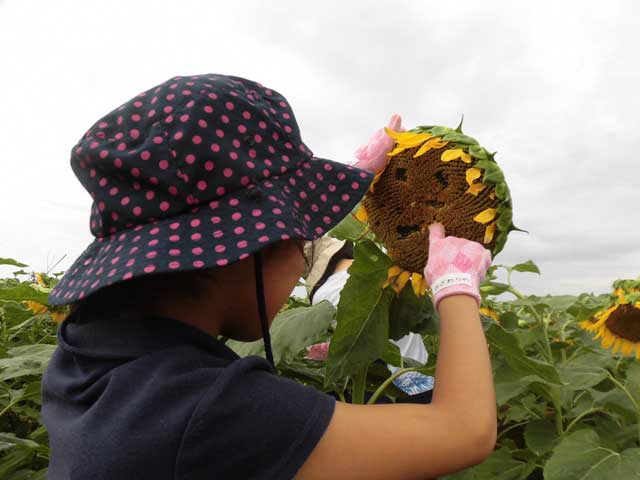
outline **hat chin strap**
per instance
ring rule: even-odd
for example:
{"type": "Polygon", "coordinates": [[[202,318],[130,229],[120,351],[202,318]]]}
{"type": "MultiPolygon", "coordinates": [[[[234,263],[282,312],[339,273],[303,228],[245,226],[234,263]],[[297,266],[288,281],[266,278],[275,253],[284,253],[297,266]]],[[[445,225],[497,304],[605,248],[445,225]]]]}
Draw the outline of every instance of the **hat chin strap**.
{"type": "Polygon", "coordinates": [[[270,336],[268,320],[266,310],[266,305],[264,293],[262,255],[260,251],[258,251],[253,254],[254,260],[254,266],[256,285],[256,292],[258,307],[258,311],[260,319],[263,337],[266,356],[267,359],[275,370],[275,367],[271,345],[271,341],[270,336]]]}

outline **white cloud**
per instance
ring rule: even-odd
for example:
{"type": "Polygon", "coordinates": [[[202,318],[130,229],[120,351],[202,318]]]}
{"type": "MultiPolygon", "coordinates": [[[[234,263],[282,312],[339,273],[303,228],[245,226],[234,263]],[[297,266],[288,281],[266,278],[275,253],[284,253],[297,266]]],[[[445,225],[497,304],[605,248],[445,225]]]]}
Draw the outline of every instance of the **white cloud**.
{"type": "Polygon", "coordinates": [[[345,161],[393,111],[402,113],[408,126],[429,123],[455,125],[464,112],[465,130],[497,154],[513,193],[516,224],[531,234],[514,233],[496,262],[513,263],[531,258],[544,270],[541,278],[524,275],[516,279],[526,292],[572,293],[608,290],[613,279],[640,275],[640,229],[637,211],[640,200],[637,160],[640,142],[636,129],[640,98],[636,93],[640,78],[636,44],[640,44],[640,33],[633,22],[640,12],[637,1],[585,2],[514,2],[500,1],[439,3],[413,1],[237,2],[156,1],[122,2],[23,2],[7,0],[0,4],[0,51],[4,64],[0,84],[0,179],[1,256],[18,258],[41,270],[65,253],[64,268],[91,242],[88,226],[90,199],[71,172],[67,159],[71,146],[96,119],[140,91],[178,74],[221,72],[253,78],[284,93],[292,102],[306,142],[318,155],[345,161]]]}

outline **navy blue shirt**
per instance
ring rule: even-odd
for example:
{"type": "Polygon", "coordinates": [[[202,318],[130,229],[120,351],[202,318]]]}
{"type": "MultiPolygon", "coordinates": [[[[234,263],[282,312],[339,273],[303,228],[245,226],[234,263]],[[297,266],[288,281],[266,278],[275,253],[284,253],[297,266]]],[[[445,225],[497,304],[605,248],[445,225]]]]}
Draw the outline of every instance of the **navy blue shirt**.
{"type": "Polygon", "coordinates": [[[58,346],[43,378],[43,421],[49,432],[51,453],[48,479],[192,479],[288,479],[294,476],[322,436],[333,414],[336,402],[332,397],[274,374],[269,364],[260,357],[240,358],[221,342],[200,330],[172,318],[157,317],[127,319],[103,318],[80,323],[72,314],[58,330],[58,346]]]}

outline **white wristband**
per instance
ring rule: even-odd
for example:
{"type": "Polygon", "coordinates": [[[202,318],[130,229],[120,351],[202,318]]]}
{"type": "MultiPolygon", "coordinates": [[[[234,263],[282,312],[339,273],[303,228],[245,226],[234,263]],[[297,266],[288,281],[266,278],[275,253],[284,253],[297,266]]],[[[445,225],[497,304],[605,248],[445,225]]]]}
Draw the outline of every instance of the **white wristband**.
{"type": "Polygon", "coordinates": [[[449,287],[455,285],[463,285],[472,286],[472,279],[470,273],[457,272],[444,275],[436,280],[431,286],[432,291],[434,295],[444,288],[449,287]]]}

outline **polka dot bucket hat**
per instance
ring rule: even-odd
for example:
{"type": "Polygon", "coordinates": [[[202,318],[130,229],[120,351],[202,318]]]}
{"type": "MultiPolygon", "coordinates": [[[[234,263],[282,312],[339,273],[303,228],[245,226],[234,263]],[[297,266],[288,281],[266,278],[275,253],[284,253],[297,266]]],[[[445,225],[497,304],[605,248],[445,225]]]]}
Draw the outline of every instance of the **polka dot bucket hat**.
{"type": "Polygon", "coordinates": [[[50,294],[49,304],[62,305],[77,301],[108,285],[155,273],[194,270],[226,265],[248,257],[271,243],[291,238],[316,239],[333,227],[356,206],[367,190],[372,179],[370,173],[339,163],[315,157],[303,142],[292,110],[282,95],[253,81],[233,76],[210,74],[173,78],[136,96],[95,123],[72,150],[71,163],[73,171],[92,198],[90,229],[95,239],[66,272],[50,294]]]}

